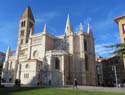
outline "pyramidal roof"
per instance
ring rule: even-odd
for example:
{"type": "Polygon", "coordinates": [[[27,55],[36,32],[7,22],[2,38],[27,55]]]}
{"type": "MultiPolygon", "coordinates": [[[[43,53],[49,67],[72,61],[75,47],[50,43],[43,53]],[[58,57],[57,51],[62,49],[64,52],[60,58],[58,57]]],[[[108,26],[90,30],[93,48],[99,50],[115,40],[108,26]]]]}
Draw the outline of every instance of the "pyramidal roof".
{"type": "Polygon", "coordinates": [[[32,11],[30,7],[31,6],[28,6],[25,11],[21,17],[21,19],[28,17],[29,18],[33,20],[33,22],[34,20],[35,22],[34,17],[32,13],[32,11]]]}

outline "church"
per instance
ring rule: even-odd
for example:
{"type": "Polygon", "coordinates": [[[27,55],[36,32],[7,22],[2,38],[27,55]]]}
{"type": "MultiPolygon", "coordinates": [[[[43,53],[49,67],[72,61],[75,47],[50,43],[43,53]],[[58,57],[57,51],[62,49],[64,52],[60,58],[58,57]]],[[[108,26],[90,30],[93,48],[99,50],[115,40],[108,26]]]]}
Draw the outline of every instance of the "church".
{"type": "Polygon", "coordinates": [[[65,28],[64,30],[64,34],[59,36],[55,36],[49,33],[47,29],[47,25],[45,24],[42,32],[38,33],[34,33],[34,29],[35,21],[31,8],[28,6],[21,17],[20,17],[18,33],[17,47],[15,51],[12,51],[9,46],[6,52],[6,55],[5,60],[3,64],[2,78],[2,82],[9,83],[15,83],[15,80],[19,80],[21,85],[32,86],[38,86],[36,85],[46,86],[50,85],[53,86],[57,86],[72,85],[74,79],[77,79],[79,85],[96,85],[96,71],[95,56],[94,39],[92,29],[90,25],[88,23],[88,28],[87,32],[84,32],[82,23],[80,23],[80,27],[79,31],[74,32],[71,24],[70,17],[69,15],[68,15],[65,28]]]}

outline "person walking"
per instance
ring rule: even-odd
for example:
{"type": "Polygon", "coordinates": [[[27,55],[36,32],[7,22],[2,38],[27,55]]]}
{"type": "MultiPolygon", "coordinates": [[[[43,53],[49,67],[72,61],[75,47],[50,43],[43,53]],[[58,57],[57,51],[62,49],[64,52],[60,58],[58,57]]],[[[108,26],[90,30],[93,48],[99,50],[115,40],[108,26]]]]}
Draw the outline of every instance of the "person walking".
{"type": "Polygon", "coordinates": [[[49,87],[51,87],[51,80],[49,80],[49,87]]]}
{"type": "Polygon", "coordinates": [[[76,89],[74,88],[78,89],[78,85],[77,87],[78,83],[76,77],[73,82],[73,89],[76,89]]]}

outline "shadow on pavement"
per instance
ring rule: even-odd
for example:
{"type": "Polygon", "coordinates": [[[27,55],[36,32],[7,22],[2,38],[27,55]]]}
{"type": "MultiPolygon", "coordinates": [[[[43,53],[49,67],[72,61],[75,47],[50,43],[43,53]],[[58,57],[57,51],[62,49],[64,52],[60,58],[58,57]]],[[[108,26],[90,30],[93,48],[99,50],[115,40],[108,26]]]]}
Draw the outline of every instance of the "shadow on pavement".
{"type": "Polygon", "coordinates": [[[0,95],[13,95],[13,93],[17,92],[28,91],[38,89],[44,89],[40,87],[6,87],[4,88],[0,88],[0,95]]]}

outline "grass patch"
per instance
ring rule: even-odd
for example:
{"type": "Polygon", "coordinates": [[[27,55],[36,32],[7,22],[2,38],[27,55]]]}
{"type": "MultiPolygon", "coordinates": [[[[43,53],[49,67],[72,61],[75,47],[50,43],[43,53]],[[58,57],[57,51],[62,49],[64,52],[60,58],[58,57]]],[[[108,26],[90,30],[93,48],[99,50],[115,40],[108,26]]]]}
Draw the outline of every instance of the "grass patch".
{"type": "Polygon", "coordinates": [[[0,88],[0,95],[125,95],[125,94],[119,93],[117,93],[103,92],[90,91],[76,90],[66,89],[52,88],[0,88]]]}

